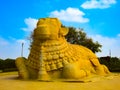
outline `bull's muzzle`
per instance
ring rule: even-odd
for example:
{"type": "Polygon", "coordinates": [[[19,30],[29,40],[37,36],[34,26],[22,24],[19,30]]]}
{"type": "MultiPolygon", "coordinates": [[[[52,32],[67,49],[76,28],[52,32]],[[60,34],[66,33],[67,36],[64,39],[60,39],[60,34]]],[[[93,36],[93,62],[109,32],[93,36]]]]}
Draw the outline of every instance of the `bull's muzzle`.
{"type": "Polygon", "coordinates": [[[50,38],[50,31],[48,26],[46,25],[39,25],[34,31],[34,37],[40,39],[46,39],[50,38]]]}

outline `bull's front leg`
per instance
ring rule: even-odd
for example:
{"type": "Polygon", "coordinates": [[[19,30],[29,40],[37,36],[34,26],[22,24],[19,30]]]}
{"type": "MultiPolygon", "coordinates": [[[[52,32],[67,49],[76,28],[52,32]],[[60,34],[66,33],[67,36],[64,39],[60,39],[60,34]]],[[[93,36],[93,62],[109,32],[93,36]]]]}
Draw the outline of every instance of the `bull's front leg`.
{"type": "Polygon", "coordinates": [[[25,58],[21,57],[17,58],[15,62],[18,70],[19,78],[24,79],[29,79],[29,74],[27,68],[25,64],[25,58]]]}

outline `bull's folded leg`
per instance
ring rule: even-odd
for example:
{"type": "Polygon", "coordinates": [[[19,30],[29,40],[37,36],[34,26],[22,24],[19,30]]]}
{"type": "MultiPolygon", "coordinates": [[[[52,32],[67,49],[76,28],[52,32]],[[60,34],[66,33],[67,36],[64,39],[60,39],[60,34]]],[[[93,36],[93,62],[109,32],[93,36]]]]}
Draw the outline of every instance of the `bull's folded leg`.
{"type": "Polygon", "coordinates": [[[15,62],[18,69],[19,78],[24,79],[29,79],[29,74],[25,64],[25,59],[26,58],[20,57],[18,58],[17,58],[15,62]]]}
{"type": "Polygon", "coordinates": [[[64,62],[64,65],[62,74],[63,78],[74,79],[80,79],[81,77],[85,77],[90,75],[90,71],[78,68],[75,64],[71,64],[71,63],[64,62]]]}

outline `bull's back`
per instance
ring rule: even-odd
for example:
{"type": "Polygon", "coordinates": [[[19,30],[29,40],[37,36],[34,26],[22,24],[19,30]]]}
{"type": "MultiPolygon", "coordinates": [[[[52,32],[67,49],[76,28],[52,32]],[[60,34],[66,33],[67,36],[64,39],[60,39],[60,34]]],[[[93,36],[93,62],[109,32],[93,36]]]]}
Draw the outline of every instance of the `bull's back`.
{"type": "Polygon", "coordinates": [[[75,58],[78,59],[78,60],[81,64],[82,65],[89,66],[90,65],[95,66],[99,66],[100,64],[96,55],[89,49],[83,46],[79,45],[72,45],[74,44],[71,45],[73,53],[73,57],[77,57],[75,58]],[[81,63],[85,63],[83,64],[81,63]],[[88,64],[89,64],[89,65],[88,65],[88,64]]]}

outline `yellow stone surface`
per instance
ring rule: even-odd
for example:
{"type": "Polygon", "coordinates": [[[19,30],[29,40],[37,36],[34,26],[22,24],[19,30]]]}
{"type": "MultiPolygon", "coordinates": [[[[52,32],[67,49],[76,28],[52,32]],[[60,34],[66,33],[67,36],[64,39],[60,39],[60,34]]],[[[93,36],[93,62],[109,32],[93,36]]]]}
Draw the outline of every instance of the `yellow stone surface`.
{"type": "Polygon", "coordinates": [[[59,78],[75,79],[79,79],[85,77],[87,77],[93,75],[105,75],[109,73],[109,71],[106,66],[100,64],[96,56],[92,51],[85,47],[78,45],[69,44],[66,40],[64,36],[67,35],[68,31],[69,31],[67,28],[61,27],[61,22],[56,18],[40,18],[38,22],[36,27],[34,31],[33,37],[33,41],[29,56],[28,55],[28,59],[26,61],[24,58],[20,57],[16,59],[16,64],[18,68],[19,72],[19,76],[24,79],[32,79],[45,80],[49,80],[59,78]]]}

